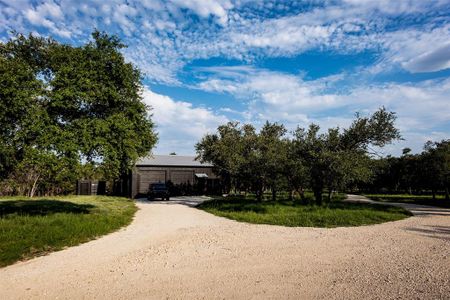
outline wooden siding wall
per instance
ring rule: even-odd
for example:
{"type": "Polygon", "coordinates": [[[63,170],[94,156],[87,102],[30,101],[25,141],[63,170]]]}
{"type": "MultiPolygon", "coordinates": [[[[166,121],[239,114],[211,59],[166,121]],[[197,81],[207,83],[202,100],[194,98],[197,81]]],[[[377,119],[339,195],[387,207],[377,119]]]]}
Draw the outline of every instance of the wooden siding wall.
{"type": "Polygon", "coordinates": [[[150,183],[161,182],[166,182],[170,180],[172,183],[176,184],[188,183],[193,184],[195,180],[195,173],[202,173],[207,174],[209,179],[214,179],[218,177],[213,172],[211,167],[160,167],[142,166],[138,166],[133,170],[132,179],[132,193],[134,198],[138,194],[147,194],[150,183]]]}

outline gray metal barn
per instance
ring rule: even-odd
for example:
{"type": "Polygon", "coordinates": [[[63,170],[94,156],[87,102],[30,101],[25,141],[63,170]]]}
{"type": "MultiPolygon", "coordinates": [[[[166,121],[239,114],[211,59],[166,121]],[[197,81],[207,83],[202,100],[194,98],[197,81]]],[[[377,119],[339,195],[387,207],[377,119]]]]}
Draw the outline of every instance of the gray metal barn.
{"type": "Polygon", "coordinates": [[[219,189],[219,182],[218,177],[214,174],[212,165],[195,160],[195,156],[165,155],[155,155],[138,160],[132,172],[131,181],[131,196],[134,198],[147,194],[150,183],[164,182],[176,187],[184,187],[188,186],[193,188],[197,193],[210,193],[219,189]]]}

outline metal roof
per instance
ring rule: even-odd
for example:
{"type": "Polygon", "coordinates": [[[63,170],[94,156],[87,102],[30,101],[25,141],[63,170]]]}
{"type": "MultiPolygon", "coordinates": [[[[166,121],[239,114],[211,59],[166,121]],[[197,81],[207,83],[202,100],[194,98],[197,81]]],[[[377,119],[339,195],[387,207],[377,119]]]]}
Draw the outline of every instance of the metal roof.
{"type": "Polygon", "coordinates": [[[202,163],[199,161],[195,160],[195,156],[168,155],[150,155],[140,159],[136,162],[136,166],[174,166],[197,167],[212,167],[213,165],[209,163],[202,163]]]}

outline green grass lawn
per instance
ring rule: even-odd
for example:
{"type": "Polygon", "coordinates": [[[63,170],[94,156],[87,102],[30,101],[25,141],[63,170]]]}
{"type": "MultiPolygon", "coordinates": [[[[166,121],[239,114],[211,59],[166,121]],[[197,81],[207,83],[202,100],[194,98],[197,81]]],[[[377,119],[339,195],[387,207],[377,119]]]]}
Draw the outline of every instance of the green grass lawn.
{"type": "Polygon", "coordinates": [[[45,197],[32,199],[24,197],[0,197],[0,267],[8,265],[20,260],[27,259],[88,241],[100,236],[114,231],[130,223],[137,209],[133,201],[125,198],[101,196],[70,196],[66,197],[45,197]]]}
{"type": "Polygon", "coordinates": [[[390,202],[407,203],[423,205],[438,206],[436,207],[450,208],[450,201],[446,201],[443,195],[437,195],[436,200],[433,200],[431,195],[420,195],[398,194],[365,194],[363,195],[373,200],[384,202],[390,202]]]}
{"type": "Polygon", "coordinates": [[[275,202],[269,201],[258,202],[252,199],[247,199],[243,197],[230,197],[228,198],[220,198],[205,202],[198,206],[198,208],[218,216],[224,217],[238,221],[251,223],[279,225],[293,227],[330,227],[353,226],[367,225],[399,220],[411,216],[411,213],[401,208],[389,206],[353,203],[349,203],[338,201],[333,201],[327,206],[303,205],[287,201],[279,201],[275,202]]]}

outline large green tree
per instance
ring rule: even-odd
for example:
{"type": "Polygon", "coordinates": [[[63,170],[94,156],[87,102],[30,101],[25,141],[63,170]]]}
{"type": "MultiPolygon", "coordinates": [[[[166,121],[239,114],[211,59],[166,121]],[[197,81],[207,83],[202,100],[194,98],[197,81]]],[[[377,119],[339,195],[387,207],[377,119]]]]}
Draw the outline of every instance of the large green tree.
{"type": "Polygon", "coordinates": [[[272,192],[272,200],[276,200],[277,191],[279,190],[285,178],[283,172],[285,165],[286,157],[288,154],[288,150],[284,141],[285,135],[287,131],[282,124],[266,122],[262,128],[258,136],[257,153],[260,153],[261,161],[260,167],[261,169],[263,185],[269,188],[272,192]]]}
{"type": "Polygon", "coordinates": [[[324,133],[319,133],[319,126],[312,124],[307,131],[302,128],[298,128],[295,133],[295,137],[294,141],[297,148],[296,159],[302,162],[307,167],[310,178],[310,185],[314,193],[315,200],[317,204],[322,204],[322,196],[324,189],[328,190],[328,200],[331,200],[332,191],[338,189],[342,189],[355,182],[363,182],[369,180],[371,174],[369,154],[372,152],[373,146],[382,147],[396,139],[400,138],[399,131],[395,128],[394,123],[396,118],[395,113],[390,112],[382,108],[369,117],[362,117],[358,115],[349,128],[342,131],[338,128],[332,128],[324,133]]]}
{"type": "Polygon", "coordinates": [[[207,135],[195,146],[200,160],[213,163],[217,173],[221,175],[222,179],[227,179],[229,184],[233,187],[241,191],[253,191],[256,195],[257,199],[262,200],[264,190],[270,189],[272,192],[272,199],[276,200],[277,193],[285,184],[287,180],[292,180],[289,186],[296,190],[300,190],[299,175],[299,170],[290,169],[290,172],[285,172],[286,168],[293,168],[298,167],[298,164],[290,164],[288,144],[289,142],[285,136],[286,130],[283,125],[275,123],[266,122],[258,133],[251,124],[245,124],[241,125],[235,121],[218,127],[217,133],[207,135]]]}
{"type": "Polygon", "coordinates": [[[142,91],[141,74],[135,66],[126,62],[121,52],[124,46],[117,37],[95,31],[90,42],[80,46],[62,44],[50,39],[32,36],[17,35],[5,43],[0,43],[0,173],[2,179],[17,176],[28,170],[34,176],[24,176],[30,178],[26,188],[28,194],[33,195],[39,184],[44,187],[45,174],[51,174],[49,165],[61,164],[60,168],[65,169],[70,168],[73,173],[79,170],[81,164],[95,165],[96,172],[102,174],[103,178],[108,180],[117,178],[127,173],[139,156],[146,155],[156,142],[156,135],[153,130],[153,124],[148,113],[149,108],[143,103],[141,95],[142,91]]]}

